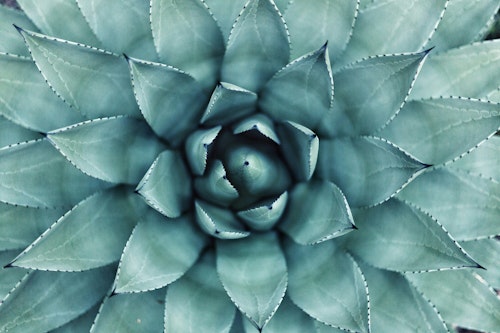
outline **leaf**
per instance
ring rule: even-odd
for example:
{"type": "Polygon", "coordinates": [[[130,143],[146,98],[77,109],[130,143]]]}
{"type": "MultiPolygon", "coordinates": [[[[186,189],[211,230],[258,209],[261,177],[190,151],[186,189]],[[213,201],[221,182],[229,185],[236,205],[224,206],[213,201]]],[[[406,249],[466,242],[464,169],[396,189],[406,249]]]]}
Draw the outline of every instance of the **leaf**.
{"type": "Polygon", "coordinates": [[[345,330],[365,333],[369,332],[369,312],[367,288],[363,275],[355,261],[346,253],[342,250],[337,248],[334,241],[328,241],[312,246],[305,246],[297,244],[288,239],[284,245],[290,277],[289,281],[288,295],[295,304],[310,316],[328,325],[345,330]]]}
{"type": "Polygon", "coordinates": [[[285,20],[290,31],[291,45],[291,58],[294,59],[307,53],[317,49],[328,40],[328,51],[330,56],[330,60],[333,65],[340,55],[345,49],[350,38],[357,19],[358,11],[358,1],[353,0],[347,1],[332,1],[326,0],[316,1],[314,6],[310,6],[310,1],[304,0],[296,0],[290,3],[285,13],[285,20]]]}
{"type": "Polygon", "coordinates": [[[108,186],[100,181],[87,176],[74,167],[46,140],[38,140],[0,149],[0,202],[16,205],[45,208],[64,207],[68,208],[98,190],[108,186]]]}
{"type": "Polygon", "coordinates": [[[146,333],[157,332],[161,332],[163,319],[163,310],[164,290],[148,292],[134,294],[114,295],[105,300],[99,309],[99,313],[90,331],[92,333],[123,332],[146,333]]]}
{"type": "Polygon", "coordinates": [[[287,234],[296,242],[303,245],[314,244],[319,243],[352,231],[355,227],[350,208],[341,190],[334,184],[327,181],[312,180],[306,183],[298,183],[291,189],[288,208],[279,226],[280,230],[287,234]]]}
{"type": "Polygon", "coordinates": [[[17,257],[13,260],[12,265],[31,269],[58,271],[81,271],[103,266],[118,261],[129,236],[141,215],[145,210],[138,198],[130,192],[128,193],[122,188],[115,188],[96,194],[81,202],[58,220],[42,234],[17,257]]]}
{"type": "Polygon", "coordinates": [[[16,124],[11,121],[0,115],[0,149],[5,147],[14,145],[18,143],[27,141],[41,139],[42,137],[41,133],[34,132],[16,124]]]}
{"type": "Polygon", "coordinates": [[[204,333],[228,333],[232,324],[235,312],[235,307],[226,293],[218,277],[215,267],[215,256],[213,252],[207,252],[201,258],[183,277],[169,286],[167,291],[165,311],[165,321],[164,332],[195,332],[202,328],[204,333]],[[210,304],[209,308],[206,304],[210,304]]]}
{"type": "Polygon", "coordinates": [[[233,128],[233,134],[239,134],[253,132],[253,133],[257,132],[264,137],[269,139],[273,141],[277,144],[280,144],[280,140],[277,135],[273,121],[266,116],[262,114],[255,114],[244,119],[235,124],[233,128]]]}
{"type": "Polygon", "coordinates": [[[450,97],[434,99],[418,100],[408,102],[390,124],[377,134],[393,142],[418,159],[428,164],[440,164],[456,158],[472,150],[488,137],[494,134],[500,127],[500,104],[476,100],[450,97]]]}
{"type": "Polygon", "coordinates": [[[91,120],[66,127],[48,133],[47,138],[68,160],[84,173],[96,178],[113,183],[137,184],[161,150],[165,147],[160,141],[156,139],[145,123],[137,119],[128,117],[111,117],[91,120]]]}
{"type": "Polygon", "coordinates": [[[318,321],[315,321],[315,326],[316,330],[313,332],[318,333],[345,333],[346,331],[342,329],[337,328],[330,326],[329,326],[318,321]]]}
{"type": "Polygon", "coordinates": [[[52,333],[89,333],[90,329],[99,310],[99,306],[95,306],[89,310],[82,315],[73,320],[66,324],[50,332],[52,333]]]}
{"type": "Polygon", "coordinates": [[[87,1],[77,0],[78,6],[85,17],[92,30],[100,41],[105,45],[108,50],[115,52],[119,54],[125,53],[131,56],[155,61],[158,57],[154,46],[150,23],[150,9],[149,2],[145,1],[130,1],[126,0],[114,1],[97,0],[87,1]]]}
{"type": "Polygon", "coordinates": [[[240,12],[241,12],[248,0],[234,0],[229,2],[222,0],[205,0],[205,1],[218,24],[222,32],[224,41],[227,42],[229,36],[233,25],[240,12]]]}
{"type": "Polygon", "coordinates": [[[333,101],[333,112],[328,113],[321,123],[317,133],[330,137],[367,135],[372,134],[389,122],[399,111],[403,106],[411,90],[421,66],[428,52],[427,51],[419,53],[375,56],[364,59],[344,67],[335,73],[333,77],[335,84],[335,97],[333,101]]]}
{"type": "Polygon", "coordinates": [[[280,220],[284,213],[287,206],[288,198],[288,192],[284,191],[279,197],[262,201],[244,210],[237,211],[237,216],[245,222],[251,229],[260,231],[269,230],[274,227],[276,223],[280,220]]]}
{"type": "Polygon", "coordinates": [[[402,2],[390,0],[377,0],[376,3],[361,10],[358,15],[351,38],[345,52],[339,62],[343,65],[362,58],[376,54],[389,54],[405,52],[415,52],[422,51],[436,28],[447,5],[448,0],[424,1],[413,0],[402,2]]]}
{"type": "Polygon", "coordinates": [[[285,258],[279,245],[277,235],[271,232],[255,234],[243,239],[230,241],[223,241],[217,240],[216,244],[217,254],[217,270],[220,279],[228,295],[241,312],[260,330],[266,325],[275,313],[282,301],[287,287],[287,269],[285,258]]]}
{"type": "Polygon", "coordinates": [[[496,289],[500,289],[500,268],[498,264],[500,260],[500,240],[497,238],[488,238],[490,239],[471,240],[473,241],[460,242],[460,244],[478,263],[480,265],[486,269],[482,271],[477,271],[477,274],[484,278],[490,285],[496,289]]]}
{"type": "Polygon", "coordinates": [[[185,151],[187,160],[193,174],[200,176],[204,174],[207,166],[207,162],[210,146],[212,146],[217,136],[222,128],[221,126],[217,126],[212,128],[198,130],[190,134],[185,143],[185,151]]]}
{"type": "Polygon", "coordinates": [[[500,326],[500,300],[493,290],[482,281],[477,275],[466,270],[453,270],[439,272],[407,274],[406,276],[415,287],[423,293],[437,308],[445,321],[463,327],[483,331],[495,332],[500,326]]]}
{"type": "Polygon", "coordinates": [[[442,319],[434,306],[430,303],[400,274],[383,270],[377,269],[367,265],[362,265],[361,267],[366,278],[368,284],[370,295],[370,318],[373,332],[402,333],[426,332],[443,333],[449,333],[442,319]]]}
{"type": "Polygon", "coordinates": [[[153,212],[143,216],[131,235],[122,255],[115,282],[115,293],[141,292],[161,288],[171,283],[179,278],[194,264],[206,242],[204,235],[197,230],[191,217],[187,215],[174,220],[169,220],[153,212]]]}
{"type": "Polygon", "coordinates": [[[429,213],[441,223],[454,239],[462,241],[488,237],[494,235],[500,235],[500,225],[498,221],[500,210],[500,183],[459,170],[451,168],[438,168],[420,176],[397,196],[408,201],[429,213]]]}
{"type": "Polygon", "coordinates": [[[39,70],[57,95],[87,118],[95,118],[122,115],[140,116],[134,97],[125,61],[117,55],[98,49],[24,30],[20,30],[23,37],[39,70]]]}
{"type": "Polygon", "coordinates": [[[195,214],[198,225],[204,232],[214,237],[221,239],[237,239],[246,237],[250,235],[250,232],[246,231],[243,225],[238,220],[231,210],[218,207],[218,206],[209,204],[200,200],[195,200],[195,214]]]}
{"type": "Polygon", "coordinates": [[[413,89],[411,97],[413,99],[444,96],[465,96],[473,98],[480,98],[485,97],[492,93],[497,92],[499,86],[500,66],[500,40],[492,40],[475,43],[430,56],[427,60],[421,71],[413,89]]]}
{"type": "Polygon", "coordinates": [[[239,196],[238,192],[227,178],[225,168],[220,160],[214,160],[203,177],[196,177],[194,180],[194,189],[199,197],[205,200],[223,207],[229,206],[239,196]]]}
{"type": "Polygon", "coordinates": [[[492,136],[486,141],[481,144],[481,145],[453,163],[453,167],[479,174],[486,178],[491,178],[500,183],[500,168],[497,167],[500,165],[500,136],[492,136]]]}
{"type": "Polygon", "coordinates": [[[333,81],[327,47],[325,43],[321,48],[298,59],[292,62],[275,74],[267,83],[264,87],[259,97],[259,106],[262,111],[267,114],[276,121],[291,121],[312,129],[316,128],[321,120],[331,109],[333,101],[333,81]]]}
{"type": "MultiPolygon", "coordinates": [[[[16,1],[29,18],[44,34],[69,40],[76,41],[97,47],[101,45],[89,26],[85,18],[82,14],[76,1],[58,0],[49,1],[25,0],[16,1]]],[[[22,26],[22,28],[29,29],[29,27],[22,26]]]]}
{"type": "Polygon", "coordinates": [[[47,85],[34,63],[31,59],[26,58],[0,54],[0,66],[3,68],[0,80],[0,112],[3,116],[17,124],[29,129],[39,132],[47,132],[54,129],[85,120],[78,113],[71,109],[55,95],[47,85]]]}
{"type": "Polygon", "coordinates": [[[159,155],[138,185],[136,190],[145,200],[149,205],[159,212],[166,216],[173,218],[178,217],[190,207],[192,198],[191,179],[186,166],[179,152],[171,150],[165,150],[159,155]]]}
{"type": "Polygon", "coordinates": [[[350,139],[322,140],[318,159],[317,174],[319,178],[329,180],[338,185],[347,198],[349,205],[353,207],[376,205],[387,200],[410,182],[425,166],[413,158],[398,147],[387,141],[376,137],[362,137],[350,139]]]}
{"type": "Polygon", "coordinates": [[[35,271],[26,276],[0,305],[0,332],[7,332],[11,333],[24,332],[43,333],[56,328],[70,321],[84,313],[99,301],[108,290],[114,269],[111,265],[102,268],[76,273],[35,271]]]}
{"type": "Polygon", "coordinates": [[[19,35],[13,26],[13,24],[17,25],[29,30],[36,31],[37,29],[24,12],[15,9],[2,4],[0,6],[0,53],[6,53],[24,56],[29,56],[29,52],[19,35]]]}
{"type": "MultiPolygon", "coordinates": [[[[314,320],[306,314],[299,308],[290,301],[288,297],[285,297],[279,307],[275,314],[264,328],[261,333],[296,333],[313,332],[315,331],[314,320]]],[[[249,320],[244,320],[245,333],[260,333],[251,323],[249,320]]]]}
{"type": "Polygon", "coordinates": [[[441,226],[435,219],[418,209],[404,202],[395,199],[391,199],[383,204],[372,208],[356,211],[354,219],[359,230],[350,234],[348,244],[350,250],[368,263],[379,268],[397,271],[425,271],[452,268],[477,267],[476,263],[441,226]]]}
{"type": "Polygon", "coordinates": [[[18,250],[10,250],[8,251],[0,251],[0,269],[0,305],[3,301],[11,290],[15,287],[18,282],[22,280],[25,275],[29,273],[26,269],[19,268],[7,266],[18,253],[18,250]]]}
{"type": "Polygon", "coordinates": [[[142,114],[155,133],[174,146],[178,146],[196,127],[206,101],[200,85],[189,75],[175,68],[156,63],[150,63],[128,58],[135,95],[142,114]]]}
{"type": "Polygon", "coordinates": [[[240,118],[247,116],[256,110],[257,94],[232,84],[224,82],[220,82],[217,86],[212,94],[207,107],[201,119],[201,123],[209,126],[226,125],[240,118]]]}
{"type": "Polygon", "coordinates": [[[497,0],[488,0],[475,3],[467,0],[454,0],[448,2],[442,19],[437,27],[437,29],[428,42],[428,46],[436,46],[438,51],[445,50],[466,45],[484,38],[491,22],[500,5],[497,0]]]}
{"type": "Polygon", "coordinates": [[[254,92],[259,92],[265,83],[279,70],[289,62],[290,48],[287,29],[281,14],[272,0],[249,0],[232,27],[222,65],[221,74],[222,81],[229,82],[254,92]]]}
{"type": "Polygon", "coordinates": [[[284,144],[280,146],[285,159],[290,167],[292,172],[297,180],[302,181],[308,181],[312,176],[316,168],[319,150],[319,139],[317,135],[309,129],[297,123],[289,121],[283,123],[278,128],[279,135],[284,144]]]}
{"type": "Polygon", "coordinates": [[[197,0],[170,1],[165,0],[151,0],[151,26],[155,45],[161,60],[190,74],[204,87],[211,90],[217,78],[225,48],[221,31],[204,2],[197,0]]]}

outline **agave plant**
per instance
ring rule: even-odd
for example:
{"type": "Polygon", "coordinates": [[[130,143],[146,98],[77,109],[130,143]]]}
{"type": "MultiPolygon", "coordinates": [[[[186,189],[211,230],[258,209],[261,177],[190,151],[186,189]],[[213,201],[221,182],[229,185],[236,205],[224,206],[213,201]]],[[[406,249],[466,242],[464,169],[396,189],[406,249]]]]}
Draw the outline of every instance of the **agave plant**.
{"type": "Polygon", "coordinates": [[[217,333],[336,332],[448,332],[458,326],[490,332],[500,332],[500,301],[493,290],[500,287],[500,187],[500,103],[500,40],[482,41],[499,7],[498,0],[471,1],[303,0],[140,0],[17,0],[23,11],[0,6],[0,263],[0,332],[213,332],[217,333]]]}

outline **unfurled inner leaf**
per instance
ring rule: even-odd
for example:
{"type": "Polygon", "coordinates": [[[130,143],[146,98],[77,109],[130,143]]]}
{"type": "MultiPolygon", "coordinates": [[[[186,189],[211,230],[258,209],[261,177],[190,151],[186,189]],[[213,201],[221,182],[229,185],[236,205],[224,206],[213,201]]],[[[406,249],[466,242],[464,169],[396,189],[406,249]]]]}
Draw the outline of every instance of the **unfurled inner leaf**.
{"type": "Polygon", "coordinates": [[[205,200],[221,206],[228,206],[239,196],[238,192],[227,178],[225,168],[220,160],[214,160],[204,176],[195,178],[194,185],[196,192],[201,198],[205,200]]]}
{"type": "Polygon", "coordinates": [[[233,132],[235,134],[249,133],[254,131],[271,140],[280,145],[280,140],[277,134],[275,129],[274,124],[271,119],[266,116],[262,114],[257,114],[252,116],[248,117],[234,125],[233,132]]]}
{"type": "Polygon", "coordinates": [[[229,82],[258,93],[265,83],[279,70],[289,62],[290,48],[287,29],[279,11],[272,0],[250,0],[238,17],[232,28],[222,66],[221,75],[222,81],[229,82]]]}
{"type": "Polygon", "coordinates": [[[195,228],[191,215],[185,215],[177,219],[166,219],[162,216],[154,212],[150,212],[142,217],[141,221],[134,230],[124,250],[116,277],[114,293],[141,292],[160,288],[171,283],[179,278],[194,264],[206,242],[204,235],[195,228]]]}
{"type": "Polygon", "coordinates": [[[230,241],[218,240],[216,244],[217,254],[217,272],[226,291],[233,302],[257,328],[261,329],[267,324],[274,314],[282,301],[287,287],[287,265],[275,233],[270,232],[261,234],[257,233],[243,239],[230,241]]]}
{"type": "Polygon", "coordinates": [[[306,183],[299,183],[294,186],[290,192],[289,206],[278,228],[291,237],[294,241],[303,245],[319,243],[344,234],[354,229],[354,223],[350,209],[346,199],[340,189],[334,184],[328,181],[323,181],[313,180],[306,183]]]}
{"type": "Polygon", "coordinates": [[[243,225],[229,209],[224,209],[214,205],[209,204],[200,200],[195,200],[195,206],[196,220],[200,228],[208,234],[221,239],[237,239],[246,237],[250,235],[250,232],[246,231],[243,225]]]}
{"type": "Polygon", "coordinates": [[[112,117],[87,121],[50,132],[47,136],[50,142],[71,162],[84,173],[99,179],[113,183],[137,184],[156,157],[165,147],[154,135],[146,124],[138,119],[127,117],[112,117]]]}
{"type": "Polygon", "coordinates": [[[392,197],[426,166],[410,156],[398,147],[382,139],[373,137],[360,137],[352,139],[321,140],[317,170],[317,174],[320,178],[329,180],[338,185],[347,198],[349,204],[353,207],[376,205],[392,197]]]}
{"type": "Polygon", "coordinates": [[[283,192],[278,198],[266,200],[258,203],[249,208],[242,210],[237,213],[238,217],[245,221],[246,224],[254,230],[269,230],[280,220],[287,206],[288,198],[288,192],[283,192]]]}
{"type": "Polygon", "coordinates": [[[379,268],[397,271],[424,271],[448,268],[475,267],[476,263],[450,236],[437,221],[427,214],[416,208],[396,199],[391,199],[381,205],[366,209],[359,210],[354,214],[354,219],[359,230],[350,234],[348,244],[350,250],[368,263],[379,268]]]}
{"type": "Polygon", "coordinates": [[[208,155],[210,146],[213,144],[222,127],[220,126],[207,129],[201,129],[194,132],[190,134],[185,143],[185,147],[186,157],[190,167],[193,174],[200,176],[204,174],[207,166],[208,155]]]}

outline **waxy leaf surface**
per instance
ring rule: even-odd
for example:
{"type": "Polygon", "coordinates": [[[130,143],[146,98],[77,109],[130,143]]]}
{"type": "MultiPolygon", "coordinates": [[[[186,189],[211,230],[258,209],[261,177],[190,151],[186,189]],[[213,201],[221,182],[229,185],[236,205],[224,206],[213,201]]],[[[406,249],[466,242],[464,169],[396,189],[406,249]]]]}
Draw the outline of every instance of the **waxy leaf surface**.
{"type": "Polygon", "coordinates": [[[1,4],[0,7],[0,52],[14,54],[24,56],[29,56],[29,52],[22,39],[19,38],[19,35],[13,25],[19,26],[32,31],[36,31],[37,29],[24,12],[1,4]]]}

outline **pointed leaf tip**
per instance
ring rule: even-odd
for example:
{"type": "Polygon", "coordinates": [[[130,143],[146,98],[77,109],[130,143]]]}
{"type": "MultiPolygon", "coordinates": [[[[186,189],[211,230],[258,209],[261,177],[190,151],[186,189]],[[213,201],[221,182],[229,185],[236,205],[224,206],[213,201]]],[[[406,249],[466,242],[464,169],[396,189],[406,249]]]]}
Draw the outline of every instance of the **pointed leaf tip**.
{"type": "Polygon", "coordinates": [[[22,35],[22,31],[23,32],[25,31],[20,27],[15,24],[13,24],[13,25],[20,34],[22,35]]]}
{"type": "Polygon", "coordinates": [[[4,269],[10,268],[14,267],[13,262],[11,262],[3,266],[4,269]]]}

